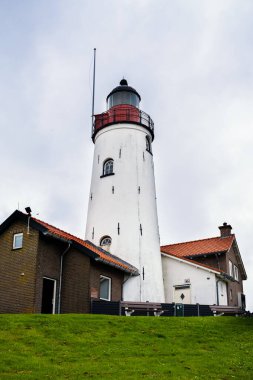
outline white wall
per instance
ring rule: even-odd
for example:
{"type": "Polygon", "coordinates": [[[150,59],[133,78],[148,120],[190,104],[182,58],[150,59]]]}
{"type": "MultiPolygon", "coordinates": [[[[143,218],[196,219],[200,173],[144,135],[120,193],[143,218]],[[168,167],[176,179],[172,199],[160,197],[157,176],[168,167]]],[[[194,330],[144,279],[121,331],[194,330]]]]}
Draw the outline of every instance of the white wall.
{"type": "MultiPolygon", "coordinates": [[[[181,285],[185,284],[185,279],[190,280],[190,294],[191,304],[209,304],[207,305],[217,304],[217,298],[216,277],[215,273],[212,272],[207,269],[203,269],[199,267],[194,266],[190,263],[183,262],[169,256],[162,255],[163,276],[164,280],[165,296],[165,301],[169,303],[174,302],[174,285],[181,285]]],[[[220,297],[221,300],[226,298],[225,292],[226,286],[225,282],[220,283],[220,292],[222,284],[222,291],[225,297],[220,297]]]]}
{"type": "Polygon", "coordinates": [[[146,129],[138,125],[123,123],[106,127],[96,134],[91,187],[92,200],[89,200],[86,233],[86,238],[98,246],[102,236],[109,235],[113,240],[109,251],[127,261],[139,269],[141,276],[129,279],[124,286],[124,300],[164,302],[164,295],[157,212],[153,160],[153,155],[146,151],[146,135],[151,136],[146,129]],[[103,161],[111,157],[114,161],[114,175],[102,178],[103,161]],[[120,234],[118,234],[118,223],[120,223],[120,234]],[[140,230],[140,223],[142,227],[142,236],[140,230]],[[114,194],[111,192],[114,185],[114,194]],[[137,191],[140,185],[140,193],[137,191]],[[92,233],[94,227],[94,238],[92,233]]]}

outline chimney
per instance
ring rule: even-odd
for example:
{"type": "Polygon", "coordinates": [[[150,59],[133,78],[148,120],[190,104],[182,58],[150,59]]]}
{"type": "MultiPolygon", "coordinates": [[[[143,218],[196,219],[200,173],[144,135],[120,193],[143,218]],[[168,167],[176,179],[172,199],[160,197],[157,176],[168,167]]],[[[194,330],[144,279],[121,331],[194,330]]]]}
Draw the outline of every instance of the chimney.
{"type": "Polygon", "coordinates": [[[222,226],[219,226],[220,232],[220,236],[222,237],[226,237],[231,235],[232,226],[227,224],[225,221],[222,226]]]}

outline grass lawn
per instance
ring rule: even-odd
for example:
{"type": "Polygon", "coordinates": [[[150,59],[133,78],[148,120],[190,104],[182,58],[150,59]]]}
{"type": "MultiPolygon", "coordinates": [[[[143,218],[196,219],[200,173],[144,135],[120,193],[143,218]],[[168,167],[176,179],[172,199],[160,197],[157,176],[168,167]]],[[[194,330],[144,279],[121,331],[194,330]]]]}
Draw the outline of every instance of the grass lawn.
{"type": "Polygon", "coordinates": [[[217,317],[193,317],[189,318],[159,317],[119,317],[92,315],[0,315],[0,379],[75,379],[158,379],[253,379],[253,318],[217,317]]]}

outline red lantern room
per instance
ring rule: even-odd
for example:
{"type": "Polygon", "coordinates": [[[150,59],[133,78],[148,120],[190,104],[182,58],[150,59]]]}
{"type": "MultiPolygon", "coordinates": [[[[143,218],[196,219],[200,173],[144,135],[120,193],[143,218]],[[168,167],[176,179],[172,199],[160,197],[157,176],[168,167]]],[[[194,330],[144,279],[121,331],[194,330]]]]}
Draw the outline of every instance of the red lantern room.
{"type": "Polygon", "coordinates": [[[133,88],[129,86],[126,79],[122,79],[120,82],[120,85],[113,89],[107,97],[107,111],[101,114],[94,115],[93,131],[92,136],[93,141],[98,131],[108,126],[113,124],[124,123],[137,124],[142,126],[150,131],[153,139],[154,137],[154,125],[152,120],[149,115],[139,109],[139,105],[141,98],[137,91],[133,88]]]}

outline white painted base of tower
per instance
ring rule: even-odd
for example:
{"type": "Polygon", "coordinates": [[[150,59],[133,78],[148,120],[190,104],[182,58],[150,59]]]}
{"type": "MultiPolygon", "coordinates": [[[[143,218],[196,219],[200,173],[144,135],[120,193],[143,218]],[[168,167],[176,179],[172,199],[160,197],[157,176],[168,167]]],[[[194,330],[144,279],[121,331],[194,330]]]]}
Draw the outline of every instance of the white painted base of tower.
{"type": "Polygon", "coordinates": [[[164,296],[162,291],[161,293],[161,290],[160,285],[161,287],[160,281],[157,281],[157,286],[151,288],[150,290],[150,284],[147,284],[147,288],[145,285],[145,280],[143,281],[140,274],[140,276],[135,276],[129,277],[124,281],[126,281],[123,286],[123,297],[122,297],[124,301],[145,302],[159,302],[163,303],[164,301],[164,296]]]}

